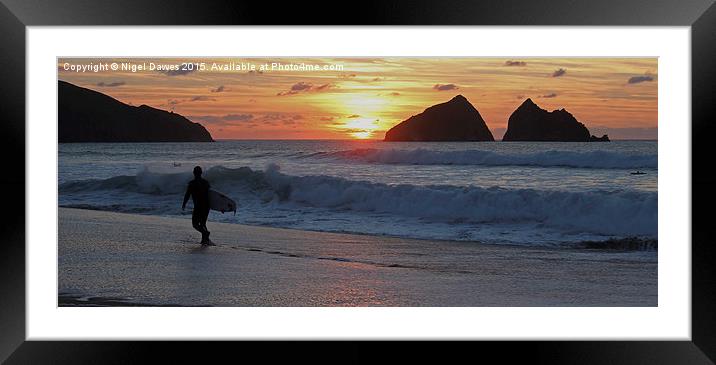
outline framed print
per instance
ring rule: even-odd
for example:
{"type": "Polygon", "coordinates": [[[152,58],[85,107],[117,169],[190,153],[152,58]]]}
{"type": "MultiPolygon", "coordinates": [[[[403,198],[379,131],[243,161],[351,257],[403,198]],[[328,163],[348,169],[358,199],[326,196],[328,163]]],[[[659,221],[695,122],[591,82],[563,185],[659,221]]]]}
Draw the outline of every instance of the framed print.
{"type": "MultiPolygon", "coordinates": [[[[118,362],[136,361],[156,345],[180,358],[186,352],[163,340],[487,340],[474,345],[495,353],[513,352],[516,345],[539,362],[571,362],[588,356],[593,362],[708,363],[714,358],[712,250],[705,222],[712,200],[707,143],[714,77],[712,58],[716,9],[711,2],[664,3],[659,10],[645,11],[639,2],[615,2],[608,8],[566,3],[544,5],[517,1],[499,5],[452,2],[439,9],[424,2],[402,11],[388,3],[360,5],[348,19],[349,26],[321,25],[312,10],[292,7],[270,17],[254,4],[218,4],[214,7],[154,3],[122,8],[118,5],[56,4],[8,3],[3,8],[3,92],[7,99],[5,133],[8,172],[3,179],[11,208],[4,229],[3,355],[9,362],[68,361],[91,362],[107,356],[118,362]]],[[[338,345],[349,361],[369,359],[368,343],[338,345]]]]}

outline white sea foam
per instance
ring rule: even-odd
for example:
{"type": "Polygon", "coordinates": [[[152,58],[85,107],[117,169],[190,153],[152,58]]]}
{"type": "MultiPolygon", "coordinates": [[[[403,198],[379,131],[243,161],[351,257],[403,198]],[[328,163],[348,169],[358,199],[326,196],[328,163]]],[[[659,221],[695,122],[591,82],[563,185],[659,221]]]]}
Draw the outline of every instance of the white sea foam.
{"type": "MultiPolygon", "coordinates": [[[[409,184],[393,185],[352,180],[324,175],[297,176],[281,173],[277,165],[270,165],[263,171],[256,171],[246,167],[232,169],[220,166],[207,169],[205,176],[213,186],[236,198],[245,209],[263,210],[280,208],[285,212],[294,212],[291,222],[300,221],[303,215],[334,213],[352,215],[361,221],[361,214],[378,214],[403,222],[406,217],[425,224],[471,225],[492,224],[526,224],[561,231],[567,234],[590,233],[611,236],[640,236],[657,238],[657,193],[640,191],[598,191],[576,192],[527,189],[514,189],[443,185],[418,186],[409,184]]],[[[158,173],[145,169],[134,176],[118,176],[102,180],[86,180],[63,183],[59,187],[61,204],[82,205],[104,205],[107,210],[134,210],[145,209],[150,214],[173,214],[177,209],[176,197],[181,195],[191,177],[191,173],[158,173]]],[[[346,230],[361,233],[360,224],[346,230]]],[[[320,231],[325,227],[315,226],[320,231]]]]}

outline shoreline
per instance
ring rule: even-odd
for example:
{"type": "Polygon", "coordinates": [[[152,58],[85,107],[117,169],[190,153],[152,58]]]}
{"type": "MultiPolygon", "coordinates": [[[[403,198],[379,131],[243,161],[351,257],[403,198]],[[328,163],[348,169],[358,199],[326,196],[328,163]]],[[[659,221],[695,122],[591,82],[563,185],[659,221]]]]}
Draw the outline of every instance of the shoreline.
{"type": "Polygon", "coordinates": [[[629,252],[593,252],[589,250],[561,250],[483,244],[455,241],[450,242],[305,231],[214,222],[210,228],[215,246],[199,246],[199,235],[186,219],[63,208],[58,209],[58,306],[311,306],[434,306],[654,306],[658,305],[657,255],[635,255],[629,252]]]}
{"type": "MultiPolygon", "coordinates": [[[[266,225],[256,225],[240,223],[215,222],[210,220],[208,224],[228,224],[246,227],[257,227],[304,232],[340,234],[371,237],[434,242],[457,243],[468,243],[478,245],[486,245],[506,247],[525,248],[551,249],[558,250],[581,250],[628,252],[658,252],[658,239],[637,237],[607,238],[603,240],[587,240],[559,243],[561,244],[531,246],[526,244],[522,244],[510,242],[500,243],[492,243],[479,241],[463,240],[438,239],[411,237],[405,237],[396,235],[384,234],[382,235],[369,233],[346,231],[314,230],[286,227],[278,227],[266,225]]],[[[147,216],[158,217],[172,219],[181,219],[185,220],[191,218],[186,217],[157,215],[138,212],[134,213],[118,212],[78,205],[60,205],[57,209],[67,209],[114,213],[121,214],[147,216]]]]}

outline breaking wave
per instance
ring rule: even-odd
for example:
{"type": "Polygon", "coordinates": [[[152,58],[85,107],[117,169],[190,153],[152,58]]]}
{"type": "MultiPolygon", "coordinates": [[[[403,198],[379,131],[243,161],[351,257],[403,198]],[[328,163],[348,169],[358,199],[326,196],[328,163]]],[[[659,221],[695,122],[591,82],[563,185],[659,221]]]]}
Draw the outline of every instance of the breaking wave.
{"type": "Polygon", "coordinates": [[[602,151],[575,152],[571,151],[549,151],[519,154],[511,153],[510,154],[479,150],[453,151],[438,151],[419,148],[410,150],[390,149],[358,149],[334,152],[324,152],[315,157],[324,158],[333,158],[367,163],[390,164],[437,165],[464,165],[560,167],[605,169],[622,169],[657,168],[658,162],[657,154],[628,154],[616,152],[602,151]]]}
{"type": "MultiPolygon", "coordinates": [[[[216,166],[207,170],[205,176],[213,186],[242,202],[251,202],[257,206],[273,204],[289,210],[296,207],[296,216],[308,209],[326,209],[330,211],[361,213],[367,212],[399,217],[412,217],[428,223],[435,222],[453,224],[505,223],[533,223],[537,226],[554,228],[569,232],[586,232],[605,235],[657,237],[657,193],[634,191],[603,191],[575,192],[525,189],[485,188],[473,186],[434,185],[428,186],[381,184],[321,175],[313,176],[295,176],[282,173],[277,165],[271,164],[263,171],[256,171],[247,167],[231,168],[216,166]]],[[[109,191],[115,205],[124,193],[146,196],[147,206],[151,207],[155,198],[183,193],[187,182],[192,178],[191,173],[156,173],[146,169],[133,176],[118,176],[102,180],[86,180],[63,183],[59,187],[60,196],[105,196],[109,191]]],[[[174,197],[169,197],[175,206],[174,197]]],[[[423,152],[411,151],[418,155],[423,152]]]]}

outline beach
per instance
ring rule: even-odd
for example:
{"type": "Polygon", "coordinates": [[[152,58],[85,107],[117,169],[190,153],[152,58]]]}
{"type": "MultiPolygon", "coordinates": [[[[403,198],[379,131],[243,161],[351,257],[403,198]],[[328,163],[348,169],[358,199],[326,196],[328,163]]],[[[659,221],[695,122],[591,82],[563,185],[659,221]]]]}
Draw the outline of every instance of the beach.
{"type": "Polygon", "coordinates": [[[657,306],[657,252],[650,252],[515,245],[483,244],[476,242],[402,238],[363,234],[343,234],[215,222],[210,219],[208,226],[216,246],[199,246],[199,233],[194,230],[188,217],[172,217],[65,208],[59,207],[58,300],[60,306],[279,306],[641,306],[657,306]]]}

